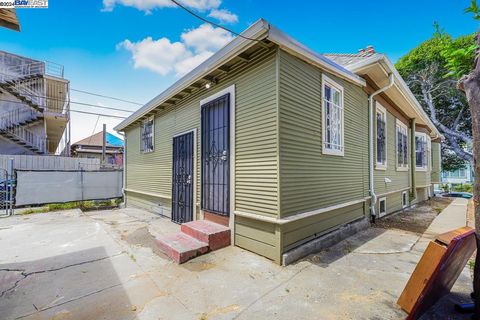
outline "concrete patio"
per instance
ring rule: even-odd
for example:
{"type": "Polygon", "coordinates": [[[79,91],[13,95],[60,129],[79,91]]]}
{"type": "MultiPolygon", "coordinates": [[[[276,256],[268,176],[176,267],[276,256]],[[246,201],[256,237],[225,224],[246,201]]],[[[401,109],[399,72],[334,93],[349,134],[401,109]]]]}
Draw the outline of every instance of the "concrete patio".
{"type": "MultiPolygon", "coordinates": [[[[286,319],[401,319],[407,315],[396,306],[396,301],[429,240],[437,234],[466,224],[466,200],[457,199],[438,216],[423,236],[406,231],[371,228],[352,237],[331,248],[287,267],[281,267],[262,257],[232,246],[199,257],[180,266],[172,262],[154,246],[154,236],[178,231],[179,227],[168,220],[147,212],[132,208],[84,213],[77,210],[12,217],[0,220],[0,319],[286,319]]],[[[449,296],[431,310],[423,319],[466,319],[452,313],[453,301],[466,300],[471,290],[471,279],[467,266],[449,296]]]]}

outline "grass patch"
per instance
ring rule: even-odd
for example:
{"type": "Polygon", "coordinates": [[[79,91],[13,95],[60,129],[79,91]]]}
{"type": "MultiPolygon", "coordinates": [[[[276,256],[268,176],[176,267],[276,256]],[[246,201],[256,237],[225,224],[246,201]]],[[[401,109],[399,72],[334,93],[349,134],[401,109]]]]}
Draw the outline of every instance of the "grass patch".
{"type": "Polygon", "coordinates": [[[84,211],[103,209],[107,209],[117,207],[122,201],[122,199],[113,199],[111,200],[104,200],[96,201],[98,200],[84,201],[78,201],[63,203],[57,203],[47,204],[46,206],[29,208],[23,209],[18,210],[18,214],[25,215],[38,213],[42,213],[74,209],[78,208],[84,211]]]}

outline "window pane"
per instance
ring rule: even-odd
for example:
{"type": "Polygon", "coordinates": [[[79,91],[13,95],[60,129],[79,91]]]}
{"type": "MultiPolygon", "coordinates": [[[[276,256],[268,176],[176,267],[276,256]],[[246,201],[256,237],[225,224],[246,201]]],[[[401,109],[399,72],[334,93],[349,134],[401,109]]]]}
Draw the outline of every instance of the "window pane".
{"type": "Polygon", "coordinates": [[[324,88],[324,92],[325,98],[327,101],[331,101],[331,87],[330,87],[327,85],[325,85],[324,88]]]}

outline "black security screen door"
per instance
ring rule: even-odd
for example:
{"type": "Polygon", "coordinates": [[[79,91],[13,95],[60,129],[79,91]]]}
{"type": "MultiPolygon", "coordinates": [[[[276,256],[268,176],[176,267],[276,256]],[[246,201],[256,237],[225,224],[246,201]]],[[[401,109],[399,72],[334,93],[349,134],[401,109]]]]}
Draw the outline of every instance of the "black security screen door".
{"type": "Polygon", "coordinates": [[[194,163],[194,136],[193,131],[173,138],[173,162],[172,185],[172,221],[179,223],[185,223],[193,220],[193,177],[194,171],[193,167],[194,163]]]}
{"type": "Polygon", "coordinates": [[[229,146],[229,142],[230,136],[229,132],[230,112],[229,108],[230,102],[230,94],[226,94],[201,106],[201,119],[202,129],[201,153],[202,157],[201,164],[202,168],[201,199],[201,206],[203,210],[213,213],[225,216],[229,216],[229,211],[230,199],[229,194],[230,172],[229,161],[230,163],[229,146]]]}

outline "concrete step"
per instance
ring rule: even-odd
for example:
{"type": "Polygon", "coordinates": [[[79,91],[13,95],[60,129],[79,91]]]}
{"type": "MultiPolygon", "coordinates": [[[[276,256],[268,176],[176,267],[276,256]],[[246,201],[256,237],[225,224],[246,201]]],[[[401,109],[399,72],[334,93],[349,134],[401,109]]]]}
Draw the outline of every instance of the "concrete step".
{"type": "Polygon", "coordinates": [[[209,251],[209,248],[207,243],[199,241],[196,239],[186,234],[180,232],[178,233],[170,234],[161,236],[156,238],[156,243],[161,250],[168,256],[173,259],[176,263],[180,264],[192,259],[209,251]]]}
{"type": "Polygon", "coordinates": [[[204,243],[207,243],[211,251],[219,249],[230,245],[230,229],[222,225],[205,220],[197,220],[191,222],[185,223],[181,225],[181,231],[186,234],[204,243]]]}

